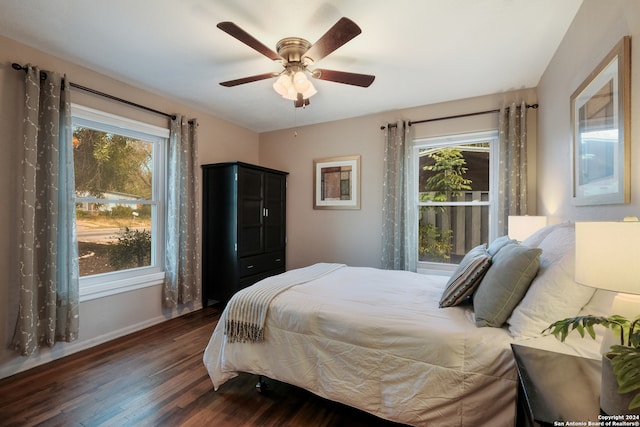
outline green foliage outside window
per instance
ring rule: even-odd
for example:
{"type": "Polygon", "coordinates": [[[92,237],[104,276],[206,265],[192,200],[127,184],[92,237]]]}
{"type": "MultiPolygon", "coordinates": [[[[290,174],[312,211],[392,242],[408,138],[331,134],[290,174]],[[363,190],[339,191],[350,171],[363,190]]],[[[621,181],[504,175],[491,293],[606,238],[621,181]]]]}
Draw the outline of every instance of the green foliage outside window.
{"type": "MultiPolygon", "coordinates": [[[[427,155],[434,160],[434,165],[427,165],[422,169],[435,173],[426,180],[426,192],[420,195],[421,201],[447,202],[457,198],[463,191],[470,191],[472,181],[463,177],[467,171],[466,162],[460,150],[456,148],[443,148],[427,155]]],[[[440,229],[433,224],[427,222],[421,217],[419,223],[419,255],[425,255],[434,260],[449,260],[453,244],[452,239],[453,231],[449,229],[440,229]]],[[[427,208],[439,211],[445,215],[449,215],[449,210],[442,206],[431,206],[427,208]]]]}
{"type": "Polygon", "coordinates": [[[448,229],[439,231],[437,227],[432,224],[424,224],[421,219],[419,227],[419,254],[428,256],[436,259],[447,260],[450,258],[450,254],[452,247],[451,238],[453,231],[448,229]]]}
{"type": "Polygon", "coordinates": [[[424,166],[424,170],[436,173],[427,180],[427,191],[436,193],[432,197],[432,201],[444,202],[460,195],[461,191],[467,191],[471,190],[471,180],[462,177],[467,171],[466,162],[460,150],[456,148],[444,148],[427,155],[435,161],[433,165],[424,166]]]}
{"type": "Polygon", "coordinates": [[[142,229],[132,229],[124,227],[117,239],[119,241],[110,247],[109,256],[109,263],[118,270],[122,269],[140,267],[150,265],[151,257],[151,235],[150,231],[142,229]]]}
{"type": "Polygon", "coordinates": [[[80,275],[87,276],[151,265],[151,244],[152,214],[154,206],[153,190],[154,142],[77,125],[73,126],[74,167],[76,196],[76,213],[78,236],[80,275]],[[116,236],[114,230],[120,230],[116,236]]]}
{"type": "Polygon", "coordinates": [[[101,198],[105,192],[116,192],[134,195],[138,198],[147,199],[151,198],[152,180],[152,155],[150,143],[87,128],[78,127],[74,129],[73,136],[76,192],[85,192],[95,197],[101,198]]]}

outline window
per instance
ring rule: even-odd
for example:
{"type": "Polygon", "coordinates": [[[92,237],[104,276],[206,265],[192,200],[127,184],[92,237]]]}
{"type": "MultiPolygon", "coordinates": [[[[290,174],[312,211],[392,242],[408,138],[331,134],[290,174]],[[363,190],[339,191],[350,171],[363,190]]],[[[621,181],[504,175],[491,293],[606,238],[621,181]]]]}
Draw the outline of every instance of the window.
{"type": "Polygon", "coordinates": [[[76,226],[78,240],[81,301],[161,283],[164,277],[163,268],[164,239],[165,153],[169,130],[79,106],[72,105],[72,116],[75,178],[76,226]]]}
{"type": "Polygon", "coordinates": [[[484,132],[418,140],[414,141],[413,155],[415,183],[413,187],[417,212],[418,268],[448,270],[455,268],[446,265],[457,264],[468,251],[479,244],[489,242],[493,237],[493,231],[496,227],[496,210],[497,159],[498,137],[497,132],[484,132]]]}

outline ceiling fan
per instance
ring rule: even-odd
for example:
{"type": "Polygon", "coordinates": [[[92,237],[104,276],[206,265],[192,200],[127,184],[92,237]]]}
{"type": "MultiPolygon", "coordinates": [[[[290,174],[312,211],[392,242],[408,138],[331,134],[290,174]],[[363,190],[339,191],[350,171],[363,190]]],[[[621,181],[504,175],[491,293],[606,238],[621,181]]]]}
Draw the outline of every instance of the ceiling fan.
{"type": "Polygon", "coordinates": [[[311,71],[308,67],[316,63],[361,33],[360,27],[348,18],[343,17],[326,32],[314,45],[299,37],[288,37],[281,40],[276,44],[276,52],[269,48],[232,22],[220,22],[217,27],[270,59],[281,63],[284,69],[280,72],[267,73],[221,82],[221,86],[230,87],[271,78],[279,77],[273,86],[275,91],[286,99],[293,100],[295,107],[303,107],[309,104],[309,98],[317,92],[311,82],[307,79],[307,74],[316,79],[363,87],[370,87],[376,76],[370,75],[315,68],[311,71]]]}

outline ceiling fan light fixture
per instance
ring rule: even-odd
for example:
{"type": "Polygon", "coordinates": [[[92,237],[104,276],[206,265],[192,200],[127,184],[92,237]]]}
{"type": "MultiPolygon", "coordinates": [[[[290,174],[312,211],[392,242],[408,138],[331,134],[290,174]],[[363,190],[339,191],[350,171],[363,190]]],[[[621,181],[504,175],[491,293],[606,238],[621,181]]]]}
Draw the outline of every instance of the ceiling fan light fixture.
{"type": "Polygon", "coordinates": [[[298,93],[304,93],[309,88],[310,82],[307,77],[306,74],[302,71],[297,71],[293,76],[293,84],[295,88],[298,93]]]}
{"type": "Polygon", "coordinates": [[[303,97],[304,99],[308,99],[309,98],[317,93],[317,91],[313,85],[311,81],[308,81],[308,87],[306,91],[302,92],[303,97]]]}
{"type": "Polygon", "coordinates": [[[280,95],[284,97],[288,94],[288,90],[292,87],[292,82],[290,77],[286,72],[279,77],[273,85],[274,90],[280,95]]]}
{"type": "Polygon", "coordinates": [[[317,93],[317,91],[311,82],[307,77],[304,72],[300,71],[293,73],[290,70],[280,75],[280,76],[273,85],[274,91],[286,99],[296,101],[298,98],[298,94],[302,95],[303,99],[307,99],[317,93]]]}
{"type": "Polygon", "coordinates": [[[289,88],[288,86],[287,93],[282,97],[288,100],[296,100],[297,98],[297,93],[294,87],[292,86],[290,86],[289,88]]]}

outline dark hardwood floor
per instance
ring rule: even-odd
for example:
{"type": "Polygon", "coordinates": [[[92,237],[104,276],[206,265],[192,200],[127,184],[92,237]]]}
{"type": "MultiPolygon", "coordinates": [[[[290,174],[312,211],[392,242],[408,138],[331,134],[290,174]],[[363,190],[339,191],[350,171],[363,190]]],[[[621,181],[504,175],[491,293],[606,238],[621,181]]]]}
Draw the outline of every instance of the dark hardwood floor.
{"type": "Polygon", "coordinates": [[[352,408],[323,399],[305,391],[286,384],[270,380],[270,390],[262,395],[255,390],[256,376],[245,374],[228,382],[215,393],[202,361],[203,351],[219,318],[220,310],[214,307],[209,308],[174,319],[130,335],[10,377],[0,381],[0,426],[11,426],[233,426],[392,426],[396,425],[352,408]]]}

